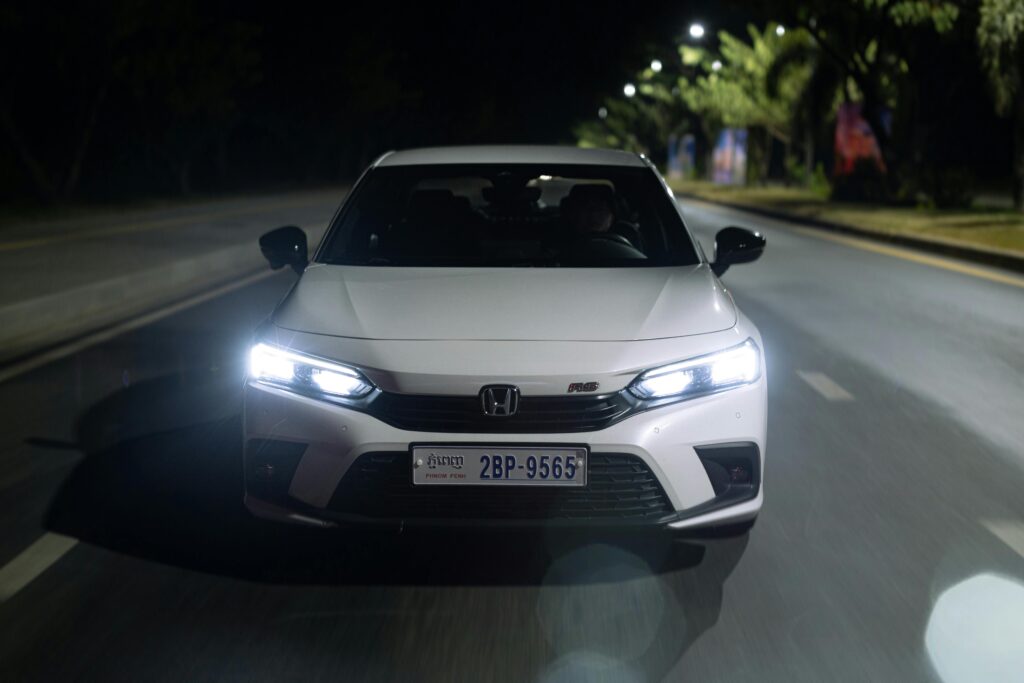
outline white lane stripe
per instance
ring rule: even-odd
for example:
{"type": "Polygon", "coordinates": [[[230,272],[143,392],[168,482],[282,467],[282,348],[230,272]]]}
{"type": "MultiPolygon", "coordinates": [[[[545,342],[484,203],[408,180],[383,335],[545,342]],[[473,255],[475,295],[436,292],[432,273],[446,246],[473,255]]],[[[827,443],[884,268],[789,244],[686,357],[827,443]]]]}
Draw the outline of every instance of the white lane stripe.
{"type": "Polygon", "coordinates": [[[1009,547],[1024,558],[1024,523],[1010,520],[981,520],[981,524],[1009,547]]]}
{"type": "Polygon", "coordinates": [[[77,539],[54,533],[48,532],[23,551],[0,570],[0,602],[6,601],[46,570],[77,544],[77,539]]]}
{"type": "Polygon", "coordinates": [[[174,314],[267,278],[278,273],[267,269],[209,291],[96,332],[77,340],[57,347],[0,370],[0,383],[62,358],[73,354],[92,346],[109,340],[127,332],[147,325],[174,314]]]}
{"type": "Polygon", "coordinates": [[[823,373],[817,372],[797,370],[798,376],[820,394],[828,401],[851,401],[855,399],[851,394],[833,380],[823,373]]]}

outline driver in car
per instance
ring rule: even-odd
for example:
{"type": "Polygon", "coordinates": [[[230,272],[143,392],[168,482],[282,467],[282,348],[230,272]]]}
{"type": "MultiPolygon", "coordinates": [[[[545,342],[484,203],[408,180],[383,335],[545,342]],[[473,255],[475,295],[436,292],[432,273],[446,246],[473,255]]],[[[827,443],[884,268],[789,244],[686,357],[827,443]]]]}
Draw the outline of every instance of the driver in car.
{"type": "Polygon", "coordinates": [[[573,240],[568,253],[579,257],[636,258],[647,258],[627,238],[612,229],[617,221],[613,207],[612,190],[609,186],[593,184],[594,185],[577,185],[572,188],[562,207],[564,217],[571,231],[573,240]]]}
{"type": "Polygon", "coordinates": [[[576,186],[570,194],[570,201],[567,207],[567,218],[575,236],[588,236],[593,233],[605,233],[609,231],[615,220],[615,215],[607,198],[596,192],[579,192],[584,187],[576,186]]]}

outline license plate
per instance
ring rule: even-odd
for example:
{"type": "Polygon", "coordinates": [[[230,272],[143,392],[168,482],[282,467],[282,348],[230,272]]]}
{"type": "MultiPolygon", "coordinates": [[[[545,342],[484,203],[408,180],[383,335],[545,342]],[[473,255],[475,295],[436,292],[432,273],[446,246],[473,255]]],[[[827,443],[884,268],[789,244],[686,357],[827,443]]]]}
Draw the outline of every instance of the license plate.
{"type": "Polygon", "coordinates": [[[413,483],[417,485],[505,485],[567,487],[581,487],[586,485],[586,448],[477,447],[448,446],[416,446],[412,450],[413,483]]]}

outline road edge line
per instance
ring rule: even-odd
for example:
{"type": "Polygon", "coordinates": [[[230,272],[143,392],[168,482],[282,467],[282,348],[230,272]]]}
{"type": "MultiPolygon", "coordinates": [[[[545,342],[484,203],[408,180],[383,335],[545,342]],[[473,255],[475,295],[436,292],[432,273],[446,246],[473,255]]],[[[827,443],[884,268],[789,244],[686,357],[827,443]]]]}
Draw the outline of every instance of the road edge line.
{"type": "Polygon", "coordinates": [[[47,531],[40,537],[6,564],[0,568],[0,603],[7,601],[43,573],[78,544],[78,539],[47,531]]]}

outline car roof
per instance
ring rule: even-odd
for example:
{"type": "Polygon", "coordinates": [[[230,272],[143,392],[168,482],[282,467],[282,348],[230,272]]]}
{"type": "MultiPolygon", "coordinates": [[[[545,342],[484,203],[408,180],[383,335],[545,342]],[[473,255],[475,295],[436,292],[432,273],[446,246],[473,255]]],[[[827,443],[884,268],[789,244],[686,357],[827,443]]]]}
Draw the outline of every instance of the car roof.
{"type": "Polygon", "coordinates": [[[375,166],[384,167],[415,165],[454,164],[574,164],[610,166],[644,167],[648,164],[641,155],[623,151],[566,146],[514,145],[496,145],[492,146],[460,146],[421,148],[389,152],[376,161],[375,166]]]}

